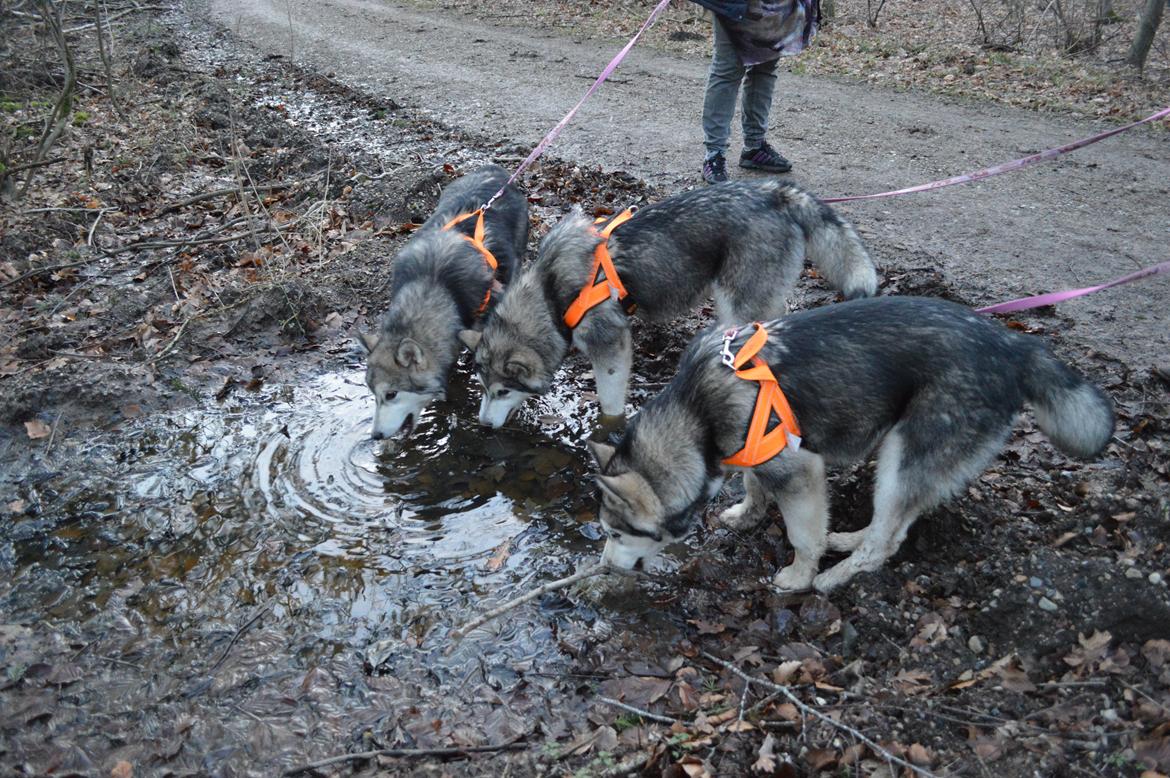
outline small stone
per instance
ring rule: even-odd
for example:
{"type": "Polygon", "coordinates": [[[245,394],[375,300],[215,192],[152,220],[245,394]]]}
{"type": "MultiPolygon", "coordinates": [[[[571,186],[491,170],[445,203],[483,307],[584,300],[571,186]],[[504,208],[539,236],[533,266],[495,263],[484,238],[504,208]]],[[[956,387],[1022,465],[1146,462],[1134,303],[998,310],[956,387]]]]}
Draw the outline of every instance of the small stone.
{"type": "Polygon", "coordinates": [[[1104,720],[1108,722],[1115,722],[1119,720],[1118,712],[1114,709],[1106,709],[1101,711],[1101,715],[1104,720]]]}
{"type": "Polygon", "coordinates": [[[1144,577],[1142,572],[1135,567],[1127,568],[1124,574],[1126,578],[1133,579],[1139,579],[1144,577]]]}
{"type": "Polygon", "coordinates": [[[974,654],[980,654],[984,651],[985,647],[984,641],[981,637],[976,635],[969,638],[967,642],[968,647],[974,654]]]}
{"type": "Polygon", "coordinates": [[[1033,588],[1040,589],[1043,585],[1043,580],[1037,577],[1031,577],[1029,580],[1029,586],[1033,588]]]}
{"type": "Polygon", "coordinates": [[[1037,606],[1042,610],[1049,612],[1054,612],[1058,610],[1058,605],[1046,597],[1041,597],[1037,606]]]}
{"type": "Polygon", "coordinates": [[[1162,575],[1156,572],[1152,572],[1148,577],[1149,582],[1156,585],[1162,583],[1163,579],[1162,575]]]}

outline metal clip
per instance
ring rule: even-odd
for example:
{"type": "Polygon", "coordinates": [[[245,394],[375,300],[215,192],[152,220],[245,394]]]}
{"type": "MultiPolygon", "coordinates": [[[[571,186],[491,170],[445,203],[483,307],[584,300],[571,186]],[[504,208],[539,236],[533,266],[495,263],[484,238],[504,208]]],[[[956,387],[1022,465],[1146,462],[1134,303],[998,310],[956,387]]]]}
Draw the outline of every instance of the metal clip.
{"type": "Polygon", "coordinates": [[[731,343],[739,332],[739,327],[725,330],[723,335],[722,348],[720,357],[723,364],[728,367],[734,369],[735,356],[731,351],[731,343]]]}

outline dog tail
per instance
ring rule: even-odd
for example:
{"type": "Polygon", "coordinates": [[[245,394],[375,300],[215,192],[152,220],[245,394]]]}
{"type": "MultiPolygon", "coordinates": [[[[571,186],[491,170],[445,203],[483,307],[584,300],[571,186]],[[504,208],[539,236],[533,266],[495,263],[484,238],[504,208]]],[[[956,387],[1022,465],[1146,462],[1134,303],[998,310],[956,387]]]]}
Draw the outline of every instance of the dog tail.
{"type": "Polygon", "coordinates": [[[878,280],[874,265],[864,245],[852,226],[844,220],[831,208],[813,196],[794,187],[787,187],[787,200],[792,214],[804,233],[807,257],[826,280],[847,299],[873,296],[877,292],[878,280]]]}
{"type": "Polygon", "coordinates": [[[1111,438],[1115,423],[1112,402],[1101,389],[1085,380],[1081,375],[1052,355],[1042,343],[1027,342],[1030,352],[1024,366],[1024,392],[1035,413],[1039,427],[1059,449],[1071,456],[1090,458],[1100,452],[1111,438]]]}

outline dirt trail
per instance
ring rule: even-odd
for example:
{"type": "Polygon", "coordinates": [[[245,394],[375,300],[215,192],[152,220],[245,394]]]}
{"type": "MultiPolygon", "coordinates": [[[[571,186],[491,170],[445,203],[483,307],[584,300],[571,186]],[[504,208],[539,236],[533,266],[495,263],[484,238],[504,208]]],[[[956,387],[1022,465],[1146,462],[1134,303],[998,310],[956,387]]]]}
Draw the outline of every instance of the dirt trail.
{"type": "MultiPolygon", "coordinates": [[[[844,206],[887,267],[910,268],[928,264],[937,268],[974,303],[985,304],[1025,294],[1093,283],[1166,259],[1170,138],[1163,132],[1138,131],[1076,153],[1052,164],[933,194],[844,206]]],[[[573,105],[621,42],[571,39],[539,31],[500,27],[384,2],[288,0],[208,0],[212,17],[247,41],[371,93],[422,107],[449,125],[531,145],[573,105]]],[[[1099,123],[978,104],[970,104],[782,73],[770,137],[796,162],[796,179],[823,196],[871,192],[934,179],[1013,158],[1099,131],[1099,123]]],[[[697,168],[701,155],[700,110],[707,63],[642,48],[634,51],[609,83],[584,108],[553,149],[562,158],[632,173],[673,191],[699,183],[697,168]]],[[[1070,345],[1093,348],[1141,368],[1164,360],[1170,341],[1170,283],[1158,279],[1060,307],[1070,345]]]]}

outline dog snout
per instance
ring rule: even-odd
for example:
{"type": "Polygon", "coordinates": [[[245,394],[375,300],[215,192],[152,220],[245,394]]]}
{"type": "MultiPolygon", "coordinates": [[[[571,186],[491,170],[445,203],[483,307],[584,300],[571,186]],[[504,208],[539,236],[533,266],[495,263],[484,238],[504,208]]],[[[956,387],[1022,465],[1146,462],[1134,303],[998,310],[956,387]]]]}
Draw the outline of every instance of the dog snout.
{"type": "Polygon", "coordinates": [[[380,440],[384,439],[384,435],[381,431],[375,430],[370,433],[370,439],[375,440],[380,440]]]}

